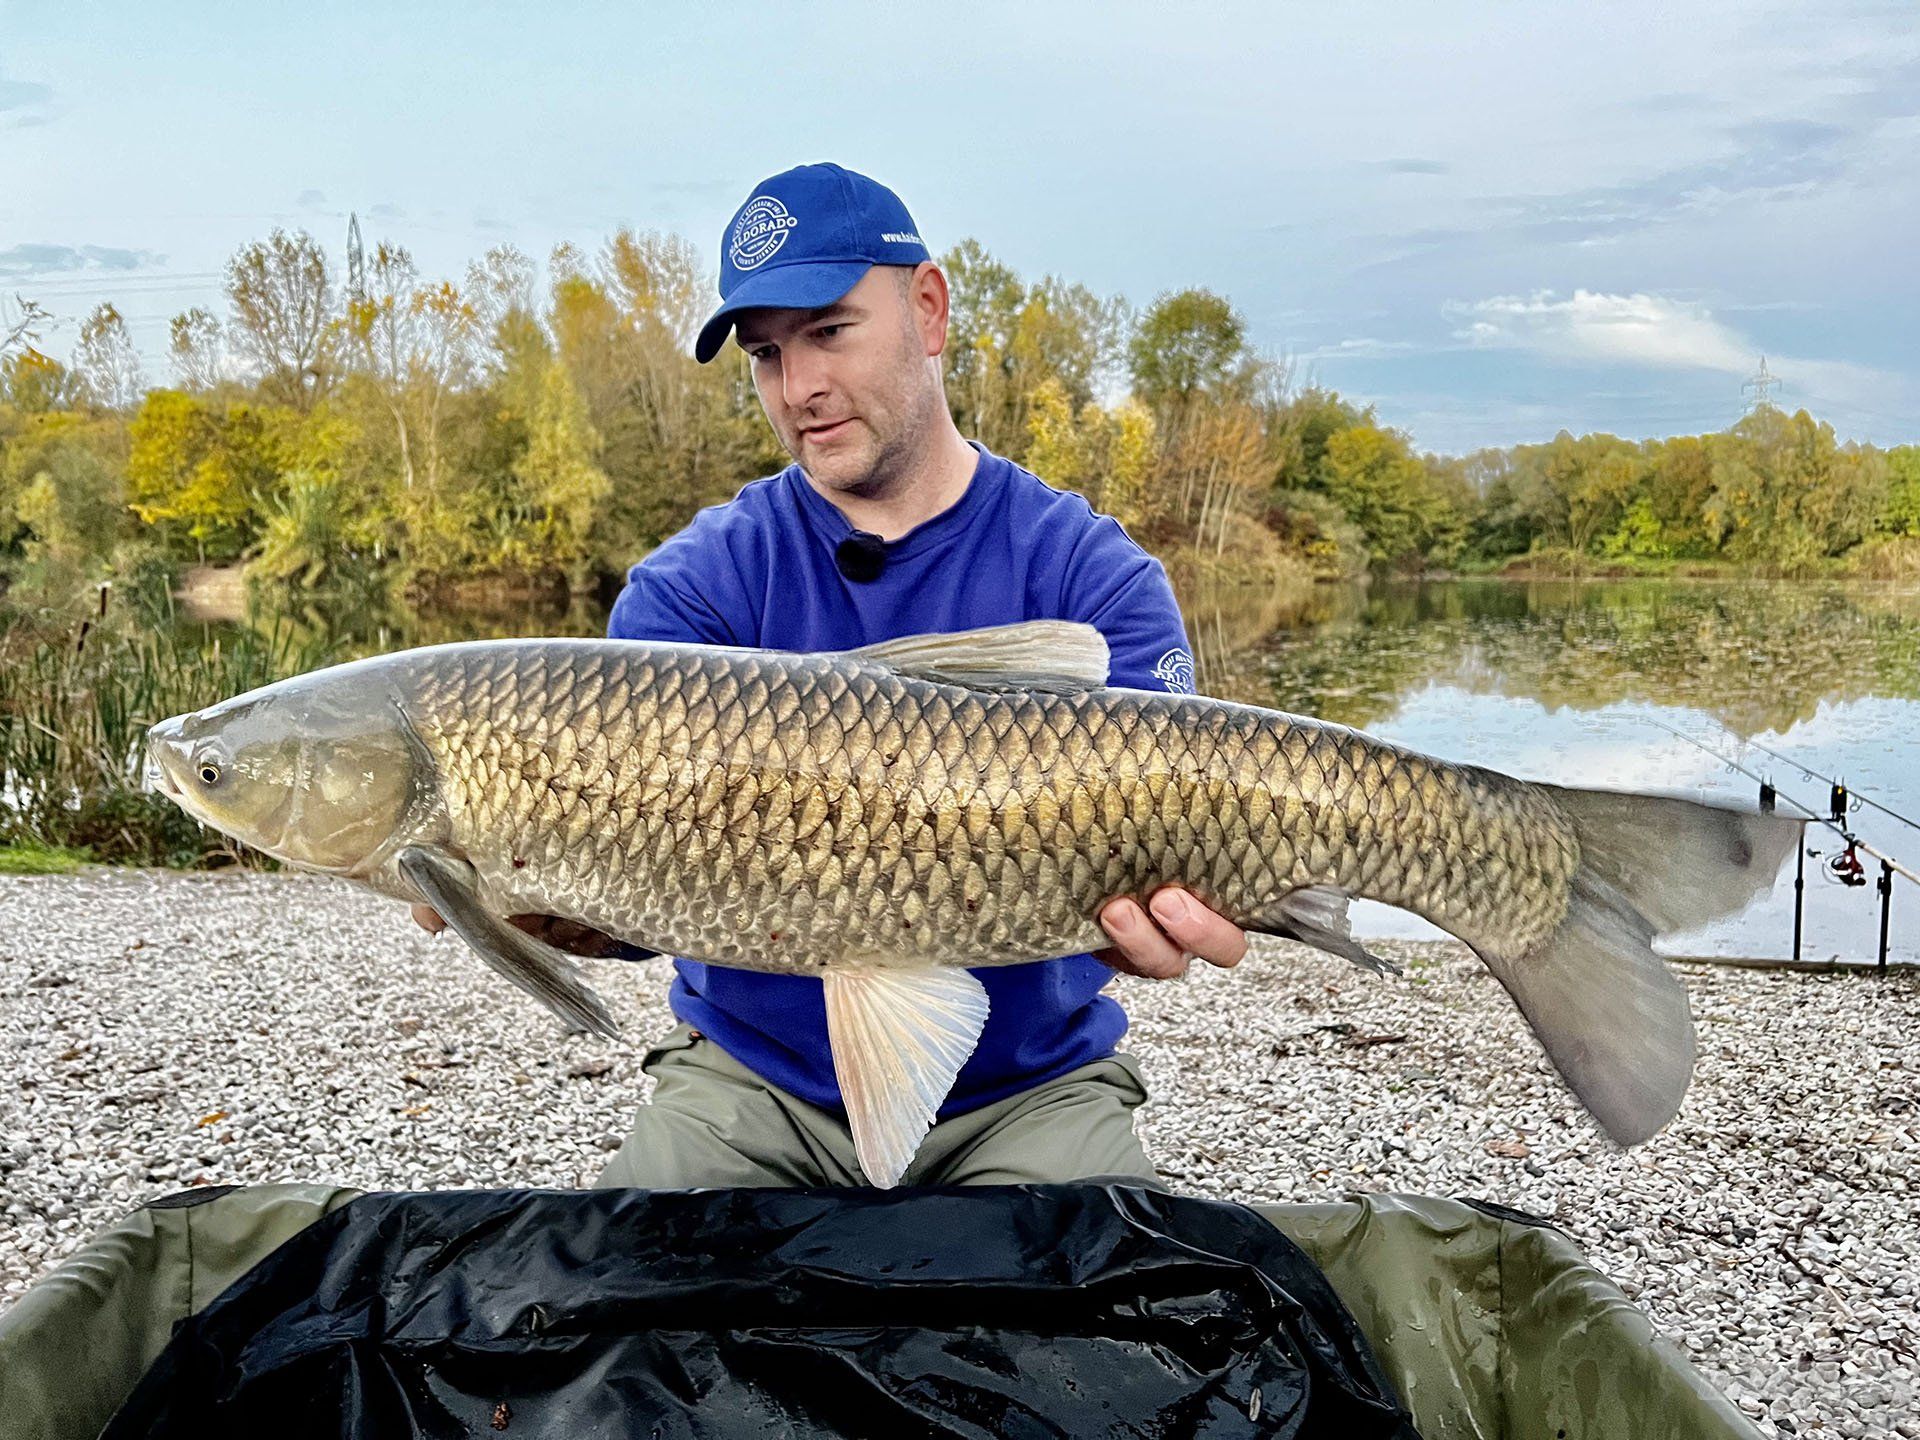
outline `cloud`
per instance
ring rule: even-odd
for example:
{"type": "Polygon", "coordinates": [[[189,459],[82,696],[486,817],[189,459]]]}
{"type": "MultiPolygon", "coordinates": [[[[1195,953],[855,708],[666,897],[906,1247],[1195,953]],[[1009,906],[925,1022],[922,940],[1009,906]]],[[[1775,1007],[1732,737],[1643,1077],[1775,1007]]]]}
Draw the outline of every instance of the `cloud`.
{"type": "MultiPolygon", "coordinates": [[[[1749,377],[1755,372],[1764,347],[1718,319],[1702,305],[1648,293],[1618,294],[1576,290],[1570,299],[1557,299],[1550,290],[1526,296],[1497,296],[1471,303],[1449,302],[1442,312],[1462,325],[1453,335],[1476,348],[1526,350],[1567,363],[1593,363],[1749,377]]],[[[1801,403],[1817,413],[1829,408],[1884,418],[1920,413],[1920,389],[1911,378],[1848,362],[1804,358],[1768,352],[1769,369],[1783,380],[1783,403],[1790,409],[1801,403]]]]}
{"type": "Polygon", "coordinates": [[[1441,175],[1450,173],[1452,168],[1449,164],[1436,160],[1416,158],[1397,158],[1374,163],[1378,167],[1392,174],[1415,175],[1441,175]]]}
{"type": "Polygon", "coordinates": [[[390,220],[404,218],[405,214],[401,207],[388,202],[382,202],[371,206],[368,212],[370,217],[390,220]]]}
{"type": "Polygon", "coordinates": [[[1920,114],[1920,61],[1900,61],[1880,67],[1810,65],[1809,74],[1842,88],[1815,101],[1822,117],[1791,116],[1720,127],[1725,153],[1708,159],[1663,169],[1631,181],[1543,195],[1488,197],[1483,203],[1509,212],[1509,225],[1543,240],[1596,243],[1679,218],[1714,214],[1738,204],[1811,195],[1890,164],[1906,164],[1907,147],[1898,141],[1898,129],[1920,114]]]}
{"type": "Polygon", "coordinates": [[[1497,203],[1513,206],[1516,228],[1539,239],[1580,242],[1610,239],[1681,217],[1717,213],[1736,203],[1809,194],[1843,179],[1849,169],[1848,129],[1805,122],[1766,122],[1729,131],[1737,148],[1723,158],[1662,171],[1634,182],[1527,199],[1510,197],[1497,203]]]}
{"type": "Polygon", "coordinates": [[[52,93],[48,86],[32,82],[16,81],[0,78],[0,126],[7,128],[22,128],[45,124],[49,117],[52,93]]]}
{"type": "Polygon", "coordinates": [[[147,251],[111,247],[21,243],[0,251],[0,276],[20,277],[51,273],[79,271],[126,271],[161,262],[163,257],[147,251]]]}
{"type": "Polygon", "coordinates": [[[1467,322],[1453,334],[1476,347],[1528,349],[1562,359],[1734,373],[1750,370],[1757,360],[1757,350],[1701,307],[1646,293],[1620,295],[1577,290],[1570,299],[1556,299],[1550,290],[1526,296],[1497,296],[1467,304],[1451,301],[1442,309],[1449,319],[1467,322]]]}
{"type": "Polygon", "coordinates": [[[1300,361],[1309,361],[1329,359],[1374,359],[1400,357],[1422,348],[1411,341],[1388,341],[1371,338],[1350,338],[1298,354],[1294,358],[1300,361]]]}
{"type": "Polygon", "coordinates": [[[313,188],[302,190],[295,203],[302,208],[309,209],[315,209],[325,207],[327,203],[327,198],[324,192],[313,188]]]}
{"type": "Polygon", "coordinates": [[[0,79],[0,112],[43,106],[51,101],[51,92],[47,86],[41,84],[0,79]]]}

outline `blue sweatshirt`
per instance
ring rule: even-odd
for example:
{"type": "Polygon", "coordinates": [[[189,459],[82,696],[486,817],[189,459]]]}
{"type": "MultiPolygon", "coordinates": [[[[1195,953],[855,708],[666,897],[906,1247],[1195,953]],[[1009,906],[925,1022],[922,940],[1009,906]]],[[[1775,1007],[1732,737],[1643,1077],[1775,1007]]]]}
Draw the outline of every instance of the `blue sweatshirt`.
{"type": "MultiPolygon", "coordinates": [[[[886,546],[884,569],[874,581],[849,581],[835,565],[835,549],[855,527],[793,467],[746,486],[733,501],[707,509],[633,568],[609,618],[610,637],[811,651],[848,649],[910,634],[963,630],[1042,618],[1084,621],[1101,630],[1111,650],[1110,684],[1129,688],[1190,691],[1192,670],[1182,618],[1161,564],[1132,541],[1116,521],[976,444],[979,459],[967,490],[951,507],[886,546]]],[[[1099,993],[1114,973],[1088,954],[975,971],[989,994],[990,1014],[979,1046],[961,1072],[940,1115],[956,1115],[1024,1090],[1112,1052],[1127,1023],[1120,1005],[1099,993]]],[[[818,1106],[842,1108],[826,1032],[823,986],[818,978],[758,973],[679,959],[671,1010],[762,1077],[818,1106]]]]}

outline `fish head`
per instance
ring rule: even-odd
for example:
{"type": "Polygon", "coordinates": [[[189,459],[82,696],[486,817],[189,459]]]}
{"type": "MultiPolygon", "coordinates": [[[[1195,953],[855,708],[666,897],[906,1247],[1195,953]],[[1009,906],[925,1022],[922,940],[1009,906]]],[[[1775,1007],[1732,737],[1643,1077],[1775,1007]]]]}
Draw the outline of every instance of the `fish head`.
{"type": "Polygon", "coordinates": [[[396,706],[362,687],[327,687],[307,675],[155,724],[148,732],[145,767],[146,788],[162,794],[203,823],[295,867],[341,874],[354,874],[380,855],[411,812],[428,766],[396,706]]]}

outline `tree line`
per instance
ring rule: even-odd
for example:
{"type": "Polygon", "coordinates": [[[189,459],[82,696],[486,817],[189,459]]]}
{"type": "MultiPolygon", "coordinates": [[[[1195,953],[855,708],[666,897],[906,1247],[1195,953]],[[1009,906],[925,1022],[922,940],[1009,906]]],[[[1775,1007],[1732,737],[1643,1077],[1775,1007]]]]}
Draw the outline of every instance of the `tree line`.
{"type": "MultiPolygon", "coordinates": [[[[117,572],[171,573],[184,563],[245,561],[257,581],[308,586],[375,579],[424,590],[476,577],[573,590],[616,576],[695,513],[784,463],[742,361],[696,365],[691,340],[711,304],[711,282],[692,244],[677,235],[620,230],[595,253],[564,244],[550,255],[543,284],[529,256],[496,247],[456,278],[426,278],[401,245],[375,245],[358,288],[347,289],[312,236],[279,230],[238,250],[224,269],[224,315],[197,307],[171,319],[167,384],[149,386],[119,311],[104,303],[86,317],[65,362],[41,348],[52,327],[46,310],[21,297],[0,312],[0,579],[58,590],[117,572]]],[[[1163,294],[1142,310],[1053,275],[1031,283],[969,239],[940,258],[954,294],[945,379],[960,430],[1117,516],[1142,543],[1189,573],[1230,578],[1496,567],[1524,558],[1555,565],[1725,563],[1783,573],[1876,565],[1920,548],[1920,448],[1841,443],[1828,423],[1762,406],[1725,432],[1638,442],[1599,433],[1452,457],[1424,454],[1371,408],[1294,380],[1285,364],[1256,351],[1230,301],[1201,288],[1163,294]]]]}

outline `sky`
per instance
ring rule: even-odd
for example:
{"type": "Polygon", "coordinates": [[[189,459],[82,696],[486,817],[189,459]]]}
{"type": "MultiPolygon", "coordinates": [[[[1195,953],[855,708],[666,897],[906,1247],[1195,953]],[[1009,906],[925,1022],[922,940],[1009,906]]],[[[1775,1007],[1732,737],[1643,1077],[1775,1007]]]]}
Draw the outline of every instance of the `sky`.
{"type": "Polygon", "coordinates": [[[1234,302],[1255,346],[1444,454],[1600,430],[1634,438],[1722,429],[1741,415],[1763,354],[1784,408],[1807,408],[1847,438],[1885,445],[1920,440],[1920,11],[1917,0],[1560,3],[1000,4],[528,4],[0,3],[0,296],[36,298],[62,321],[42,347],[64,358],[88,309],[109,299],[128,317],[151,383],[164,383],[167,317],[198,303],[219,312],[221,268],[235,249],[279,226],[308,229],[340,260],[351,212],[368,238],[407,245],[426,274],[456,277],[487,248],[507,242],[540,259],[561,240],[596,249],[620,225],[680,231],[717,261],[720,231],[760,178],[797,163],[834,159],[896,188],[936,252],[969,235],[1032,281],[1051,273],[1143,306],[1167,290],[1204,285],[1234,302]]]}

